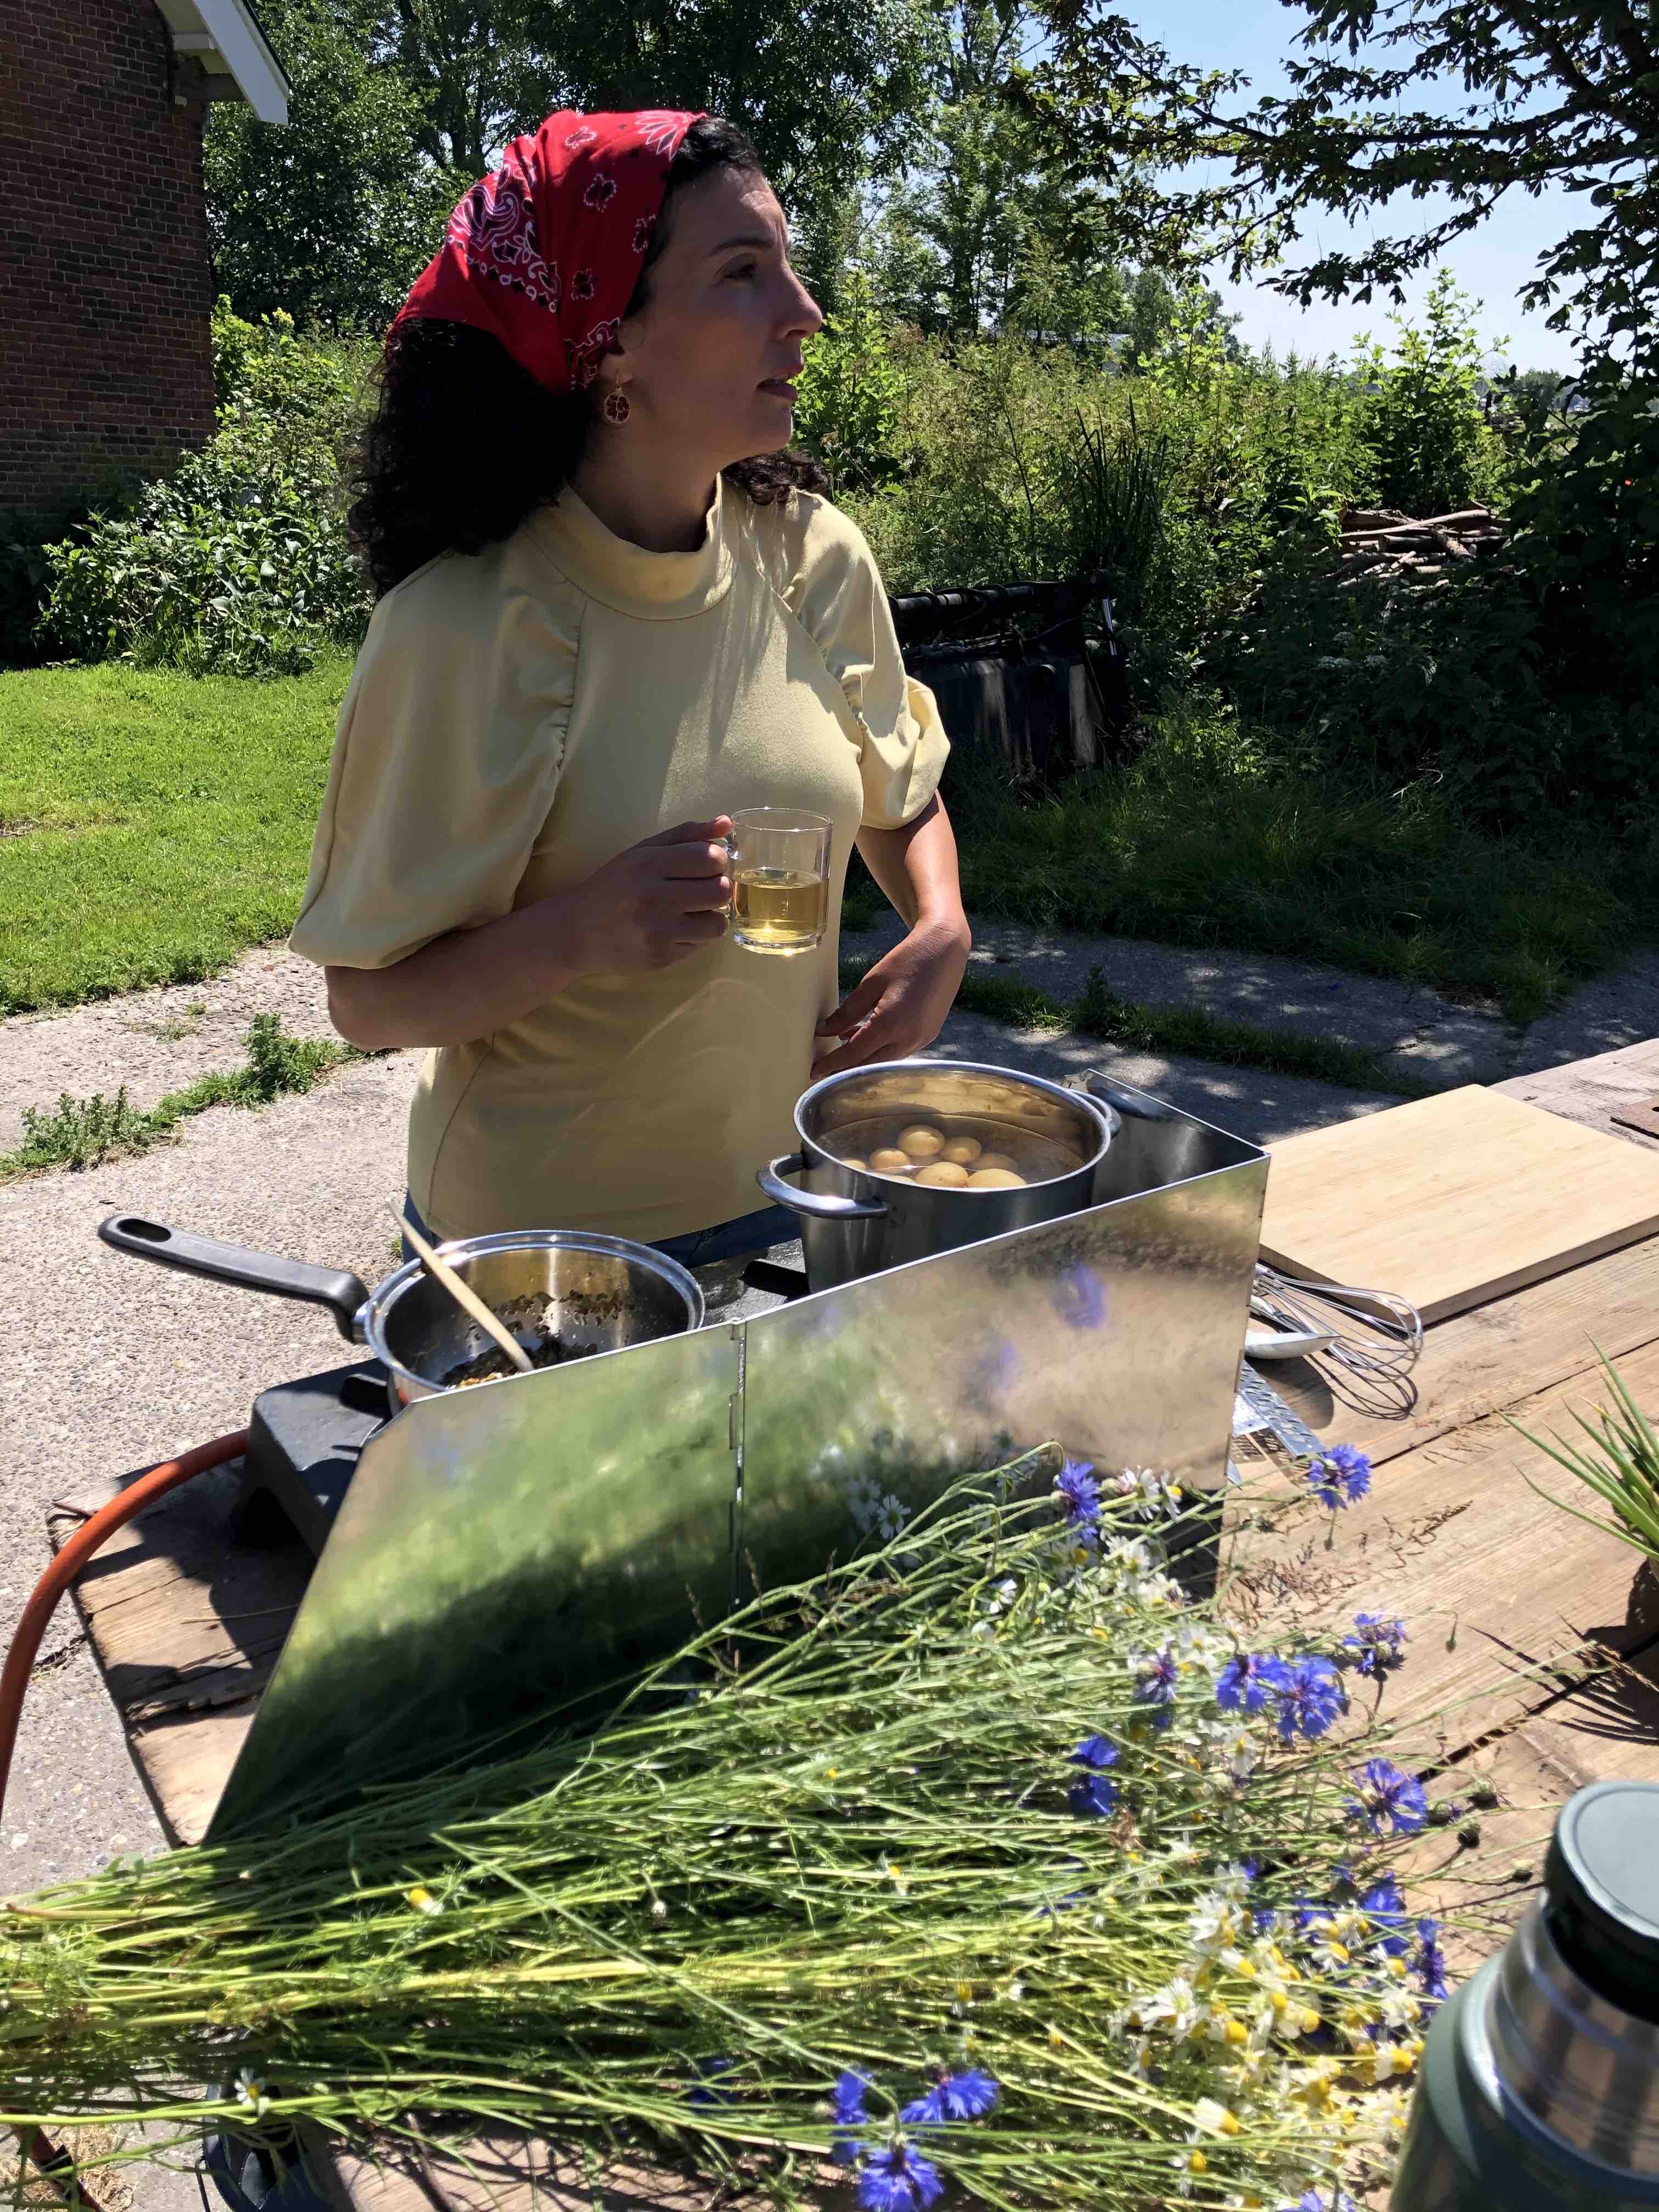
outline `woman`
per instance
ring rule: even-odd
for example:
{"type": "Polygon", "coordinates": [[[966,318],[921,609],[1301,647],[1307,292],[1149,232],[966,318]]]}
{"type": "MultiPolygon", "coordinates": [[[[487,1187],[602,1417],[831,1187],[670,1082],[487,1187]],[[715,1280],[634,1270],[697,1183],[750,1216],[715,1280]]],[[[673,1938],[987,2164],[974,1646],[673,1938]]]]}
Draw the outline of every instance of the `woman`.
{"type": "Polygon", "coordinates": [[[951,830],[936,788],[947,748],[931,692],[905,678],[879,575],[860,532],[822,495],[823,472],[786,452],[802,344],[823,318],[790,265],[784,216],[745,138],[718,118],[647,112],[551,117],[467,194],[389,333],[379,408],[364,441],[352,529],[381,592],[343,704],[295,950],[325,966],[335,1026],[362,1048],[434,1048],[410,1117],[412,1206],[443,1237],[556,1224],[629,1235],[702,1261],[753,1249],[789,1231],[755,1206],[755,1169],[790,1146],[793,1103],[815,1074],[920,1050],[936,1036],[963,975],[969,946],[951,830]],[[737,810],[767,804],[806,809],[833,821],[830,926],[817,951],[781,959],[728,940],[726,833],[737,810]],[[910,932],[837,1006],[836,947],[841,886],[853,841],[910,932]]]}

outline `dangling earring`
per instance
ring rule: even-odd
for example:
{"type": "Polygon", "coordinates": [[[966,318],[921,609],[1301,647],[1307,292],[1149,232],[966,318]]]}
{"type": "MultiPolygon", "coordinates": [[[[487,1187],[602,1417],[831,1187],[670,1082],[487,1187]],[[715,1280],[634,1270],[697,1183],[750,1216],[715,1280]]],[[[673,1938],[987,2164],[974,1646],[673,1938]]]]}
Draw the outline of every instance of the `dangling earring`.
{"type": "Polygon", "coordinates": [[[631,413],[630,403],[623,391],[619,386],[610,389],[605,397],[603,410],[605,418],[611,422],[619,425],[626,422],[631,413]]]}

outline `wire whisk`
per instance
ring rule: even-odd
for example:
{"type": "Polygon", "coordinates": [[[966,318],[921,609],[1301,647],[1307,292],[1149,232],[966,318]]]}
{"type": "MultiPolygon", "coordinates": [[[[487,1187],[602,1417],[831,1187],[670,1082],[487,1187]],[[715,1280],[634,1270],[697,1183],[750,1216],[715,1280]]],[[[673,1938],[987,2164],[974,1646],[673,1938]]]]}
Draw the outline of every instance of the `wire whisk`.
{"type": "Polygon", "coordinates": [[[1329,1334],[1329,1344],[1307,1355],[1338,1397],[1358,1409],[1377,1413],[1408,1414],[1417,1404],[1417,1391],[1409,1376],[1423,1349],[1423,1324],[1418,1311],[1399,1294],[1370,1289],[1307,1281],[1258,1261],[1251,1303],[1251,1314],[1282,1330],[1329,1334]]]}

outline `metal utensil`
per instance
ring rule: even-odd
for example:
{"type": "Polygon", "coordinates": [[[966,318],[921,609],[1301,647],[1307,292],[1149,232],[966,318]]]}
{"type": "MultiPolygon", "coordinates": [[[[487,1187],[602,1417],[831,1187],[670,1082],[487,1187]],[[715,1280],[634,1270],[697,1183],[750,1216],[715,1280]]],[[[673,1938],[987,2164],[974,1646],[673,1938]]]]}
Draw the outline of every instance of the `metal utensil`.
{"type": "MultiPolygon", "coordinates": [[[[1303,1354],[1313,1359],[1334,1395],[1364,1411],[1400,1415],[1408,1413],[1417,1401],[1415,1387],[1409,1378],[1423,1346],[1423,1323],[1414,1307],[1395,1293],[1304,1279],[1258,1261],[1251,1300],[1251,1315],[1285,1333],[1324,1335],[1326,1341],[1303,1354]]],[[[1266,1350],[1253,1337],[1246,1346],[1249,1357],[1290,1357],[1289,1352],[1266,1350]]]]}
{"type": "Polygon", "coordinates": [[[402,1211],[395,1206],[388,1206],[393,1219],[428,1268],[446,1288],[459,1306],[489,1334],[520,1373],[535,1372],[532,1362],[516,1340],[441,1255],[402,1211]]]}

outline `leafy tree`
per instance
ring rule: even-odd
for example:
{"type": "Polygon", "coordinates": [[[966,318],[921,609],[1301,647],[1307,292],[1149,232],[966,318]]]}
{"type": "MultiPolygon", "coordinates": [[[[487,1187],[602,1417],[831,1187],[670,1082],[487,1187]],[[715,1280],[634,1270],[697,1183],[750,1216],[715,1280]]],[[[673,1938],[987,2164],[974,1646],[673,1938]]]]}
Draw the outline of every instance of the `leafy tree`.
{"type": "Polygon", "coordinates": [[[1043,23],[1029,0],[956,0],[939,20],[926,103],[908,146],[902,180],[872,195],[872,233],[866,248],[886,312],[925,331],[963,335],[1010,328],[1043,338],[1086,343],[1116,337],[1131,359],[1152,349],[1172,313],[1173,291],[1159,271],[1124,266],[1125,235],[1113,201],[1073,175],[1059,145],[1009,94],[1036,57],[1043,23]]]}
{"type": "Polygon", "coordinates": [[[295,82],[288,126],[262,126],[238,106],[216,112],[208,134],[207,185],[217,281],[245,316],[285,308],[301,321],[383,322],[435,244],[451,206],[515,132],[533,128],[553,108],[670,105],[725,112],[749,130],[781,197],[816,247],[820,275],[834,276],[848,199],[865,174],[895,162],[920,100],[933,37],[923,0],[874,0],[853,10],[836,0],[809,0],[757,20],[744,0],[625,0],[599,9],[577,0],[270,0],[270,31],[295,82]]]}
{"type": "Polygon", "coordinates": [[[1402,199],[1414,209],[1411,222],[1278,268],[1271,283],[1300,302],[1385,291],[1399,301],[1406,277],[1437,264],[1449,240],[1474,228],[1506,194],[1561,186],[1580,196],[1587,217],[1543,248],[1522,301],[1548,309],[1551,327],[1581,329],[1595,347],[1640,363],[1659,356],[1654,265],[1659,246],[1659,36],[1651,4],[1610,0],[1291,0],[1304,19],[1289,59],[1290,94],[1246,100],[1242,76],[1181,64],[1103,0],[1042,0],[1054,34],[1054,51],[1011,81],[1011,94],[1093,179],[1115,193],[1160,265],[1229,247],[1236,274],[1287,253],[1306,217],[1366,216],[1402,199]],[[1216,164],[1191,184],[1179,179],[1194,164],[1216,164]]]}
{"type": "Polygon", "coordinates": [[[890,329],[879,312],[872,285],[866,272],[855,267],[844,272],[837,310],[805,344],[795,427],[797,440],[822,461],[830,475],[832,494],[866,490],[896,473],[900,464],[896,432],[904,380],[891,353],[890,329]]]}
{"type": "Polygon", "coordinates": [[[1490,497],[1495,489],[1498,447],[1482,408],[1480,390],[1483,351],[1472,316],[1472,304],[1443,269],[1429,294],[1420,329],[1396,315],[1397,340],[1392,360],[1380,343],[1360,348],[1356,368],[1370,394],[1362,418],[1364,436],[1375,455],[1379,495],[1383,504],[1419,517],[1444,514],[1490,497]]]}
{"type": "Polygon", "coordinates": [[[424,108],[395,62],[373,58],[374,24],[355,0],[261,0],[263,14],[293,83],[288,125],[262,125],[240,103],[216,103],[204,137],[204,167],[211,251],[216,282],[240,315],[252,319],[283,310],[302,324],[382,327],[441,234],[444,222],[466,181],[434,162],[424,108]]]}

